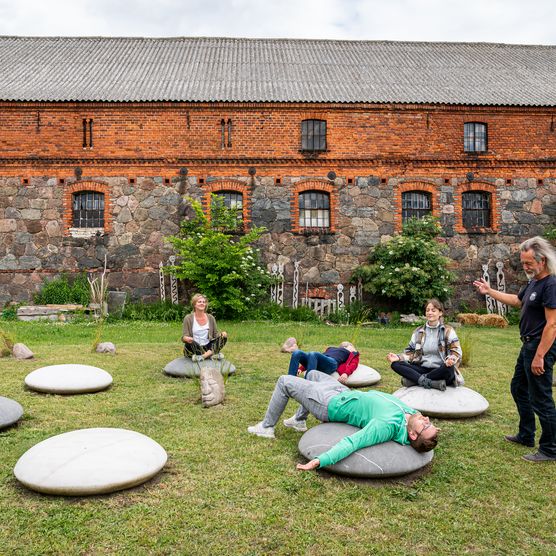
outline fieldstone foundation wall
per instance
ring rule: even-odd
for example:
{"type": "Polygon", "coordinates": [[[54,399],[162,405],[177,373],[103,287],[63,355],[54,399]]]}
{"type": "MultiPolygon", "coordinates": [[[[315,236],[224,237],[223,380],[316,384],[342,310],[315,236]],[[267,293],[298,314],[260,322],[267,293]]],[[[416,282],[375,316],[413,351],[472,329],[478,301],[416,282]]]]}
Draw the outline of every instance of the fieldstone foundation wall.
{"type": "MultiPolygon", "coordinates": [[[[340,177],[331,182],[323,176],[322,183],[333,184],[338,194],[337,206],[332,206],[336,220],[336,233],[292,233],[292,197],[303,177],[284,177],[279,185],[270,177],[242,178],[249,192],[247,201],[252,225],[265,226],[269,230],[258,243],[267,264],[279,263],[284,265],[286,282],[293,280],[294,261],[300,261],[300,282],[312,285],[347,284],[354,268],[364,261],[373,246],[392,237],[401,224],[400,189],[415,183],[415,190],[428,186],[433,193],[433,212],[439,216],[444,230],[447,252],[459,277],[457,298],[473,300],[471,281],[481,274],[481,265],[488,264],[494,274],[496,261],[504,261],[508,291],[515,291],[523,281],[519,264],[518,245],[526,238],[543,233],[546,228],[556,223],[556,178],[544,179],[541,184],[537,179],[486,179],[481,182],[493,192],[496,229],[475,233],[461,233],[461,193],[469,182],[467,178],[447,180],[426,177],[381,179],[372,176],[354,178],[351,183],[340,177]]],[[[134,299],[158,300],[158,265],[172,254],[163,237],[178,233],[180,221],[187,216],[186,195],[200,200],[206,197],[206,188],[191,176],[166,183],[162,177],[137,177],[134,184],[122,177],[86,177],[87,182],[102,183],[109,197],[112,219],[110,232],[90,235],[86,230],[67,230],[67,223],[72,217],[64,207],[64,189],[80,182],[71,181],[61,184],[53,177],[33,178],[25,186],[20,178],[0,178],[0,303],[28,300],[46,278],[65,272],[71,273],[101,269],[106,255],[110,276],[110,288],[128,291],[134,299]]],[[[212,188],[222,178],[210,180],[212,188]]]]}

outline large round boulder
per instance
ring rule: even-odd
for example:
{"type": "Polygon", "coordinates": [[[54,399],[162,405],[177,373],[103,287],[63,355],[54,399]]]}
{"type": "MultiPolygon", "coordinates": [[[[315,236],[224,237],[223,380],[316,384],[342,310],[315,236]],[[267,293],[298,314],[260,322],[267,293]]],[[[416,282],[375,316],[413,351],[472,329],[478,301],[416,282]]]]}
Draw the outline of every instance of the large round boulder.
{"type": "MultiPolygon", "coordinates": [[[[419,453],[410,446],[390,441],[384,443],[364,448],[357,451],[333,465],[324,468],[328,471],[347,476],[362,478],[380,478],[406,475],[420,469],[429,463],[433,458],[433,451],[425,453],[419,453]]],[[[312,460],[328,450],[345,437],[351,435],[361,429],[344,423],[331,423],[319,424],[306,432],[301,438],[298,445],[300,453],[308,460],[312,460]]]]}
{"type": "Polygon", "coordinates": [[[91,428],[72,431],[49,438],[35,445],[22,455],[14,469],[15,476],[24,486],[42,493],[73,496],[101,494],[129,488],[141,484],[156,475],[166,464],[167,455],[164,449],[156,442],[143,434],[129,430],[113,428],[91,428]]]}
{"type": "Polygon", "coordinates": [[[49,393],[60,394],[77,394],[95,392],[106,389],[111,385],[113,380],[111,375],[102,369],[93,366],[77,364],[62,364],[43,367],[32,372],[26,376],[25,381],[26,386],[32,390],[49,393]]]}
{"type": "Polygon", "coordinates": [[[23,409],[21,405],[14,400],[4,397],[0,396],[0,429],[2,429],[12,425],[18,421],[22,417],[23,413],[23,409]]]}
{"type": "MultiPolygon", "coordinates": [[[[353,388],[364,387],[373,385],[377,383],[381,380],[381,376],[379,372],[372,368],[363,364],[359,364],[356,370],[350,375],[348,377],[346,385],[353,388]]],[[[337,379],[340,375],[336,372],[330,375],[337,379]]]]}
{"type": "Polygon", "coordinates": [[[209,358],[200,362],[194,362],[189,358],[183,357],[179,357],[167,364],[164,368],[164,373],[176,377],[187,377],[185,378],[199,377],[201,369],[206,368],[214,368],[221,372],[222,376],[226,376],[235,373],[236,368],[231,362],[226,359],[215,359],[209,358]]]}
{"type": "Polygon", "coordinates": [[[479,393],[469,388],[462,386],[456,388],[449,387],[444,391],[433,389],[427,389],[417,386],[401,388],[392,394],[404,402],[404,403],[426,415],[434,417],[457,418],[463,418],[475,416],[483,413],[488,409],[489,405],[488,401],[479,393]]]}

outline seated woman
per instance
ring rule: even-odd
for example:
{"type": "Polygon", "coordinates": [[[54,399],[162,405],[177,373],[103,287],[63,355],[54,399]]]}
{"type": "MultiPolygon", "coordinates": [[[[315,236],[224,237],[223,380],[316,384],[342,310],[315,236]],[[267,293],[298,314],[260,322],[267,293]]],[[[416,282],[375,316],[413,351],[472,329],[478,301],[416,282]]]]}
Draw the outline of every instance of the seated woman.
{"type": "Polygon", "coordinates": [[[426,302],[425,310],[427,322],[415,330],[408,345],[403,354],[388,353],[387,359],[391,364],[391,368],[402,377],[402,385],[407,387],[417,385],[428,389],[433,388],[440,390],[445,390],[447,384],[456,386],[455,377],[455,366],[461,360],[462,352],[458,338],[453,328],[443,323],[444,306],[438,299],[432,299],[426,302]]]}
{"type": "Polygon", "coordinates": [[[288,375],[296,376],[301,372],[299,368],[301,364],[303,368],[308,373],[313,370],[317,370],[330,375],[336,371],[340,376],[338,380],[342,383],[346,382],[349,375],[353,373],[359,364],[359,354],[351,342],[345,341],[338,347],[328,347],[324,353],[316,352],[305,352],[301,350],[296,350],[292,352],[291,358],[289,366],[288,375]]]}
{"type": "Polygon", "coordinates": [[[194,361],[201,361],[211,357],[218,359],[223,359],[223,355],[220,352],[227,341],[227,333],[223,332],[219,333],[217,327],[214,317],[206,312],[208,306],[208,302],[205,296],[201,294],[194,294],[191,300],[193,311],[184,317],[183,324],[182,340],[184,343],[184,356],[190,358],[194,361]]]}

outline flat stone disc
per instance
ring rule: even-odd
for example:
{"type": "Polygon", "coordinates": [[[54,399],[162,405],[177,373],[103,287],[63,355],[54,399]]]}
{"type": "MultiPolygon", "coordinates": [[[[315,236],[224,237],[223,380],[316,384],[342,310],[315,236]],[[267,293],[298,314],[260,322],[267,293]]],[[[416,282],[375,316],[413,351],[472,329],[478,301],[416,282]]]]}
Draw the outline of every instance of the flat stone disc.
{"type": "Polygon", "coordinates": [[[185,357],[179,357],[167,364],[164,369],[164,372],[170,376],[191,378],[200,376],[200,370],[203,368],[215,368],[220,371],[223,376],[235,373],[236,367],[229,361],[227,359],[217,360],[208,359],[201,362],[194,362],[190,359],[185,357]]]}
{"type": "Polygon", "coordinates": [[[0,429],[5,428],[15,423],[22,417],[23,413],[23,409],[21,405],[16,401],[5,397],[0,396],[0,429]]]}
{"type": "Polygon", "coordinates": [[[452,418],[463,418],[475,416],[481,414],[487,410],[489,406],[488,402],[482,395],[475,391],[464,386],[460,386],[456,388],[448,386],[445,391],[441,391],[434,389],[426,389],[418,386],[408,387],[403,387],[392,394],[400,399],[408,405],[413,408],[428,416],[452,418]]]}
{"type": "MultiPolygon", "coordinates": [[[[361,478],[381,478],[405,475],[414,472],[428,464],[433,458],[434,451],[419,453],[409,445],[405,446],[391,441],[358,450],[332,466],[325,467],[324,470],[343,475],[361,478]]],[[[359,430],[358,428],[344,423],[322,423],[308,430],[301,438],[298,445],[299,452],[310,461],[329,449],[346,436],[353,434],[359,430]]]]}
{"type": "Polygon", "coordinates": [[[14,474],[19,481],[28,488],[43,493],[60,495],[77,496],[107,493],[136,486],[150,479],[163,468],[167,460],[167,453],[158,443],[143,434],[129,430],[113,428],[92,428],[72,431],[49,438],[30,448],[18,461],[14,469],[14,474]]]}
{"type": "Polygon", "coordinates": [[[44,367],[36,370],[27,375],[25,379],[25,383],[29,389],[41,392],[60,394],[74,394],[94,392],[106,389],[111,385],[113,380],[111,375],[107,372],[99,368],[93,366],[77,364],[63,364],[44,367]]]}
{"type": "MultiPolygon", "coordinates": [[[[370,386],[377,383],[381,380],[381,376],[379,372],[372,368],[362,364],[359,364],[357,368],[347,379],[346,385],[350,387],[361,387],[370,386]]],[[[339,374],[336,372],[331,375],[335,378],[339,378],[339,374]]]]}

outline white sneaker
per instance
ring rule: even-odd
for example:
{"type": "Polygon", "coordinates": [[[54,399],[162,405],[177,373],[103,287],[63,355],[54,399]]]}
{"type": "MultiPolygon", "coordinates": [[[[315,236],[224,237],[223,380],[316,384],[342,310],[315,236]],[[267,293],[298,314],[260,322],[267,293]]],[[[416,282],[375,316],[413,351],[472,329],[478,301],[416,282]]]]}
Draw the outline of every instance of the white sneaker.
{"type": "Polygon", "coordinates": [[[204,357],[203,359],[202,355],[193,355],[191,359],[192,359],[193,362],[200,362],[204,361],[204,357]]]}
{"type": "Polygon", "coordinates": [[[291,428],[299,432],[303,432],[307,431],[307,429],[306,420],[296,420],[295,415],[287,419],[286,418],[283,422],[284,426],[291,428]]]}
{"type": "Polygon", "coordinates": [[[262,421],[254,425],[247,428],[248,432],[261,437],[274,439],[275,437],[274,431],[274,427],[264,427],[262,421]]]}

